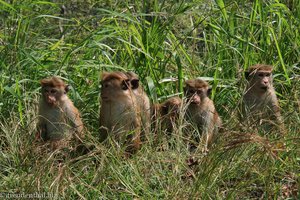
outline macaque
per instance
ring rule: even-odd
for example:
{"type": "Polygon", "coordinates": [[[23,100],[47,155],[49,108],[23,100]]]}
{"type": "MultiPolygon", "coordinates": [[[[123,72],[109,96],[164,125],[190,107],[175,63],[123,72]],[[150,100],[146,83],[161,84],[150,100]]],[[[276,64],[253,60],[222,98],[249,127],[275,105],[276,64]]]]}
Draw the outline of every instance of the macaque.
{"type": "Polygon", "coordinates": [[[72,101],[68,98],[67,93],[70,87],[64,83],[64,81],[57,77],[50,77],[52,78],[43,79],[40,81],[42,89],[41,90],[42,96],[39,105],[39,121],[37,126],[39,138],[40,136],[43,141],[50,141],[53,148],[58,148],[62,145],[59,144],[67,144],[67,140],[68,141],[74,137],[80,140],[83,136],[83,124],[81,120],[80,115],[76,107],[74,106],[72,101]]]}
{"type": "Polygon", "coordinates": [[[100,124],[100,136],[103,141],[110,133],[116,138],[118,142],[127,143],[128,147],[126,150],[133,152],[139,149],[141,144],[141,135],[143,132],[147,132],[150,127],[150,103],[148,97],[139,83],[137,75],[132,72],[120,72],[103,72],[101,82],[102,87],[101,92],[100,124]]]}
{"type": "Polygon", "coordinates": [[[280,112],[280,110],[278,102],[273,85],[273,80],[272,75],[273,67],[269,65],[257,64],[258,65],[251,66],[247,72],[245,72],[245,76],[248,82],[247,88],[245,93],[243,97],[242,116],[242,123],[248,123],[248,125],[263,125],[264,130],[270,130],[270,125],[279,127],[280,132],[284,133],[284,127],[280,112]]]}
{"type": "MultiPolygon", "coordinates": [[[[211,145],[217,134],[222,123],[220,118],[215,108],[213,101],[208,97],[211,90],[207,82],[200,79],[194,79],[192,80],[188,80],[185,82],[185,86],[184,90],[187,100],[186,120],[190,122],[197,127],[202,139],[201,140],[205,145],[203,150],[208,152],[208,147],[211,145]]],[[[194,139],[199,140],[199,136],[194,139]]]]}
{"type": "Polygon", "coordinates": [[[166,130],[167,133],[172,133],[172,132],[174,129],[179,118],[182,102],[181,98],[177,97],[172,97],[159,104],[155,104],[154,106],[153,113],[155,122],[156,120],[161,121],[161,124],[162,130],[166,130]]]}

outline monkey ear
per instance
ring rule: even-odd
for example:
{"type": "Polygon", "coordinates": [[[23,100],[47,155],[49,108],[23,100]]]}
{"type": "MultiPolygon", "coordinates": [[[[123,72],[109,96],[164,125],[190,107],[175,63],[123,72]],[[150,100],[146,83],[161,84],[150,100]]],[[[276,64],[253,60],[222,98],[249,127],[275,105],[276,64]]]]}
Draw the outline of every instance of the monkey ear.
{"type": "Polygon", "coordinates": [[[121,86],[122,90],[126,90],[130,87],[127,86],[129,86],[129,82],[128,84],[129,80],[123,80],[121,84],[121,86]]]}
{"type": "Polygon", "coordinates": [[[101,80],[103,80],[110,74],[108,72],[104,71],[103,71],[101,76],[101,80]]]}
{"type": "Polygon", "coordinates": [[[188,89],[189,88],[185,87],[183,89],[183,94],[186,95],[188,89]]]}
{"type": "Polygon", "coordinates": [[[163,114],[167,114],[168,112],[168,106],[167,105],[163,105],[162,107],[161,105],[161,111],[163,114]]]}
{"type": "Polygon", "coordinates": [[[70,85],[66,85],[65,88],[65,93],[64,91],[65,94],[68,93],[69,89],[70,91],[71,86],[70,85]]]}
{"type": "Polygon", "coordinates": [[[247,71],[245,73],[245,77],[248,81],[250,74],[250,73],[251,72],[247,71]]]}
{"type": "Polygon", "coordinates": [[[135,79],[131,80],[131,83],[132,89],[137,89],[139,86],[139,80],[138,79],[135,79]]]}
{"type": "Polygon", "coordinates": [[[210,98],[212,91],[212,87],[209,87],[207,90],[207,96],[209,96],[210,98]]]}
{"type": "Polygon", "coordinates": [[[49,85],[49,81],[50,82],[48,78],[43,78],[45,79],[41,79],[40,82],[40,83],[42,87],[49,85]]]}

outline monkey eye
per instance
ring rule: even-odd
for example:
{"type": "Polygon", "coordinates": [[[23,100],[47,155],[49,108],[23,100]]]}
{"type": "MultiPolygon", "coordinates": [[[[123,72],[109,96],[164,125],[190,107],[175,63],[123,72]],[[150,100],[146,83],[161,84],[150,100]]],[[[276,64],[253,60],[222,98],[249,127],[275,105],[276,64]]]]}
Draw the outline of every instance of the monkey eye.
{"type": "Polygon", "coordinates": [[[270,73],[266,73],[265,75],[266,77],[270,77],[271,74],[270,73]]]}
{"type": "Polygon", "coordinates": [[[55,94],[57,91],[58,90],[52,89],[50,91],[51,94],[55,94]]]}
{"type": "Polygon", "coordinates": [[[189,94],[193,94],[192,95],[196,93],[196,91],[194,90],[189,90],[189,94]]]}
{"type": "Polygon", "coordinates": [[[122,83],[124,84],[121,84],[121,89],[123,90],[127,90],[128,88],[127,84],[126,83],[122,83]]]}
{"type": "Polygon", "coordinates": [[[200,95],[204,92],[202,90],[198,90],[197,93],[199,95],[200,95]]]}
{"type": "Polygon", "coordinates": [[[258,74],[259,77],[263,77],[265,75],[261,73],[258,74]]]}
{"type": "Polygon", "coordinates": [[[110,85],[109,84],[104,82],[105,83],[101,82],[100,81],[101,87],[106,88],[110,85]]]}

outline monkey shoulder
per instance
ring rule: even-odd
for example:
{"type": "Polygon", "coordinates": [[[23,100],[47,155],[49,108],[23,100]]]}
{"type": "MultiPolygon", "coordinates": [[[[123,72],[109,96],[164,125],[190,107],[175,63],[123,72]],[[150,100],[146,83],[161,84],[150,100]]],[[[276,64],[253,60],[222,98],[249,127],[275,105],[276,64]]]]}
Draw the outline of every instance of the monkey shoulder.
{"type": "Polygon", "coordinates": [[[60,108],[61,112],[66,113],[67,116],[71,116],[76,114],[77,112],[78,114],[78,109],[74,106],[73,102],[69,99],[65,99],[67,100],[63,101],[63,103],[59,105],[59,110],[60,108]]]}
{"type": "Polygon", "coordinates": [[[214,113],[216,111],[214,103],[211,99],[207,97],[208,98],[204,98],[206,99],[204,100],[202,108],[204,112],[214,113]]]}
{"type": "Polygon", "coordinates": [[[81,120],[80,114],[78,110],[74,105],[72,101],[70,99],[66,99],[63,105],[61,105],[60,112],[61,116],[60,117],[64,122],[68,124],[68,127],[76,128],[77,131],[81,132],[83,128],[83,124],[81,120]]]}

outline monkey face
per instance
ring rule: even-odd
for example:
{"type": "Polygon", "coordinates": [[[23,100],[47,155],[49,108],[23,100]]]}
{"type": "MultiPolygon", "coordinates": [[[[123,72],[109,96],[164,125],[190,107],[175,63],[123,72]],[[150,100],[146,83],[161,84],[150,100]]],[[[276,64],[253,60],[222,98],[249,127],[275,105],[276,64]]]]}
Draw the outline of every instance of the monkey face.
{"type": "Polygon", "coordinates": [[[58,105],[59,101],[62,97],[67,92],[67,88],[60,87],[56,87],[46,86],[44,87],[42,87],[42,95],[44,99],[47,104],[53,107],[58,105]]]}
{"type": "Polygon", "coordinates": [[[105,80],[101,82],[102,87],[101,92],[101,99],[104,101],[112,101],[121,99],[130,96],[130,93],[131,85],[129,80],[121,80],[123,81],[116,79],[112,79],[108,80],[105,80]]]}
{"type": "Polygon", "coordinates": [[[69,85],[66,85],[63,80],[57,77],[54,76],[49,78],[43,79],[40,81],[42,89],[42,97],[45,102],[51,107],[56,106],[60,103],[59,102],[63,101],[63,96],[67,93],[69,89],[69,85]]]}
{"type": "Polygon", "coordinates": [[[258,65],[251,66],[248,71],[245,72],[245,76],[249,83],[249,89],[253,90],[254,91],[258,91],[262,93],[264,93],[269,90],[273,83],[272,76],[273,67],[269,65],[260,64],[256,64],[258,65]]]}
{"type": "Polygon", "coordinates": [[[126,72],[122,72],[116,71],[118,72],[103,72],[101,82],[101,97],[102,101],[111,102],[127,102],[127,101],[132,99],[132,95],[140,88],[139,85],[139,80],[137,76],[137,75],[132,72],[124,73],[126,72]]]}
{"type": "Polygon", "coordinates": [[[190,79],[192,80],[188,80],[185,82],[186,86],[184,89],[187,99],[191,104],[195,104],[197,105],[201,104],[203,100],[207,97],[208,97],[208,94],[211,89],[210,89],[208,84],[206,81],[199,79],[190,79]]]}
{"type": "Polygon", "coordinates": [[[205,89],[206,88],[195,89],[197,88],[191,88],[187,90],[186,95],[188,100],[191,104],[195,104],[197,105],[201,104],[202,100],[207,96],[206,93],[207,93],[205,89]]]}
{"type": "Polygon", "coordinates": [[[255,74],[252,75],[251,81],[254,87],[260,90],[261,90],[265,91],[269,89],[269,88],[272,83],[272,81],[271,72],[269,71],[258,70],[255,74]]]}

